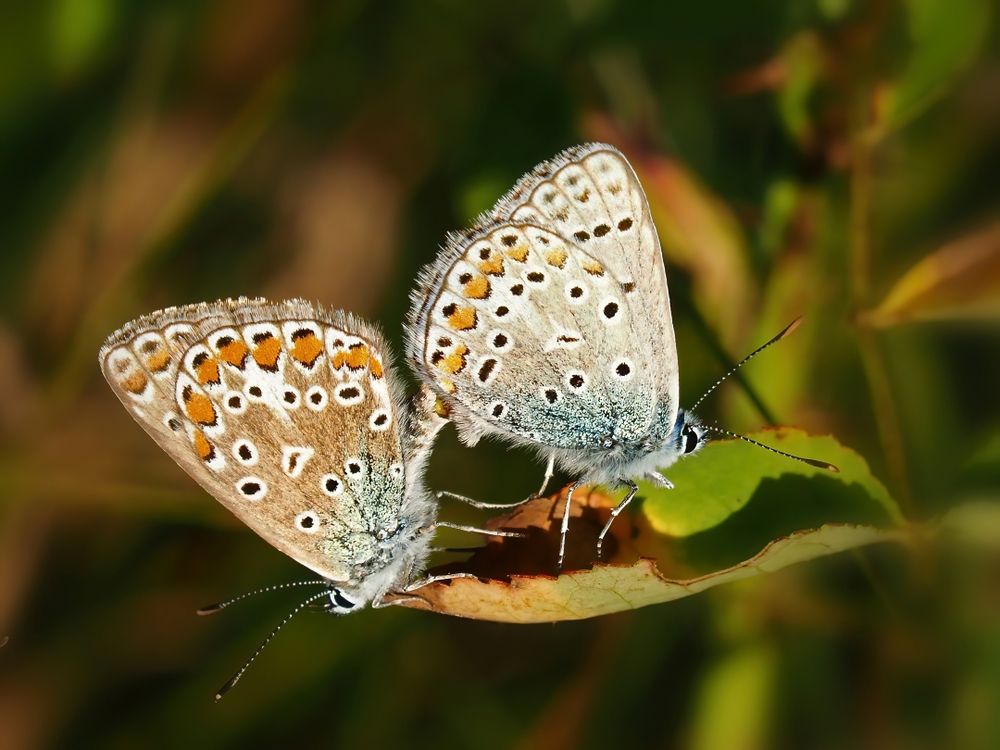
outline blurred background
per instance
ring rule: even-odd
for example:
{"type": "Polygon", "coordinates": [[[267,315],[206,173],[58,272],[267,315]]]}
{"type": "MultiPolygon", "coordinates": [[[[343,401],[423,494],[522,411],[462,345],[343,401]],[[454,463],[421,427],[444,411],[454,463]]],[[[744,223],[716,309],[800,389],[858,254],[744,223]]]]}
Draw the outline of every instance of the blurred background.
{"type": "MultiPolygon", "coordinates": [[[[247,588],[299,578],[302,571],[228,516],[143,435],[101,380],[95,357],[103,337],[128,319],[158,307],[241,294],[310,297],[379,321],[398,350],[408,290],[449,229],[462,228],[535,163],[574,143],[603,139],[625,150],[646,186],[666,253],[680,353],[682,401],[690,403],[731,363],[801,313],[807,322],[702,408],[708,416],[741,431],[776,422],[833,434],[866,457],[910,518],[923,524],[965,500],[1000,500],[1000,235],[1000,24],[989,0],[776,0],[754,3],[481,2],[49,0],[3,4],[0,17],[0,386],[0,641],[0,748],[236,746],[835,748],[1000,748],[1000,557],[986,550],[932,543],[917,551],[881,547],[829,558],[662,606],[590,621],[536,627],[469,622],[412,611],[367,611],[341,620],[310,613],[288,627],[223,703],[211,696],[299,597],[270,594],[205,620],[194,609],[247,588]]],[[[529,456],[488,445],[463,450],[448,429],[432,462],[429,484],[499,501],[522,497],[538,484],[542,467],[529,456]]]]}

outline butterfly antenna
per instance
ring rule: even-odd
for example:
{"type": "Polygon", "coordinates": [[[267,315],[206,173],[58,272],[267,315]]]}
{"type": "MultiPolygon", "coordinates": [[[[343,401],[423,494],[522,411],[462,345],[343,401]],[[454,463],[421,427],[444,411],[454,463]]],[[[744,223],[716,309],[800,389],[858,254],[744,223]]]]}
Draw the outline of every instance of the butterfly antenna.
{"type": "Polygon", "coordinates": [[[328,595],[327,590],[316,594],[312,595],[293,609],[263,640],[257,648],[238,671],[218,690],[214,698],[215,702],[221,700],[224,695],[235,686],[260,654],[283,627],[296,615],[315,601],[328,595]]]}
{"type": "Polygon", "coordinates": [[[238,602],[257,595],[290,588],[315,585],[328,585],[329,581],[322,579],[289,582],[260,588],[237,595],[225,601],[204,606],[197,610],[198,615],[203,616],[212,614],[228,607],[238,602]]]}
{"type": "Polygon", "coordinates": [[[839,468],[831,463],[792,454],[762,443],[744,435],[730,431],[716,425],[706,425],[704,429],[734,438],[738,439],[784,457],[796,460],[817,468],[839,473],[839,468]]]}
{"type": "Polygon", "coordinates": [[[727,379],[743,366],[760,353],[793,332],[801,323],[802,317],[800,316],[794,320],[779,333],[775,336],[746,356],[715,382],[695,403],[690,411],[696,411],[698,406],[727,379]]]}

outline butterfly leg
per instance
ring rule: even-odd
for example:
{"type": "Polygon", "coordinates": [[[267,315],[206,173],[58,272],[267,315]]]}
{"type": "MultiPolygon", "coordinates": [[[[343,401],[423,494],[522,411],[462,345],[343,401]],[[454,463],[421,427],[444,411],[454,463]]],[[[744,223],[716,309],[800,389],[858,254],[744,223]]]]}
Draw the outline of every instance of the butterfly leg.
{"type": "Polygon", "coordinates": [[[373,599],[370,606],[375,609],[390,607],[414,601],[422,601],[422,598],[418,596],[404,596],[422,587],[433,583],[461,579],[478,579],[478,576],[470,573],[453,573],[439,575],[427,576],[407,584],[399,593],[404,595],[390,601],[386,602],[381,594],[373,599]]]}
{"type": "Polygon", "coordinates": [[[434,524],[432,529],[446,528],[489,536],[493,536],[509,538],[524,538],[525,534],[518,532],[486,529],[468,525],[440,521],[434,524]]]}
{"type": "Polygon", "coordinates": [[[600,533],[597,542],[597,556],[600,560],[602,553],[602,547],[604,539],[618,515],[631,503],[638,491],[638,486],[632,480],[626,480],[625,483],[629,488],[629,492],[625,497],[611,512],[610,517],[600,533]]]}
{"type": "Polygon", "coordinates": [[[554,473],[554,456],[549,456],[542,484],[538,492],[518,501],[510,503],[493,503],[475,500],[466,496],[446,491],[441,491],[435,494],[439,500],[446,499],[457,500],[478,509],[491,510],[502,510],[515,508],[543,496],[554,473]]]}
{"type": "Polygon", "coordinates": [[[569,486],[563,509],[563,513],[560,530],[560,542],[557,566],[557,570],[561,570],[564,562],[565,554],[566,539],[568,534],[570,513],[573,495],[576,489],[580,486],[580,482],[575,482],[569,486]]]}
{"type": "Polygon", "coordinates": [[[644,478],[662,488],[669,489],[675,488],[671,481],[659,472],[651,471],[644,474],[644,478]]]}

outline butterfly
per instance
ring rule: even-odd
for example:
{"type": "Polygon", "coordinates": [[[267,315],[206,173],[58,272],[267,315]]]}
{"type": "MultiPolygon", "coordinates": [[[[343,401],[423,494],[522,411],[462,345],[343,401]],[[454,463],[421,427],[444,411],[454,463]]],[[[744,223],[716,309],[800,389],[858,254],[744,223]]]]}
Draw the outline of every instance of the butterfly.
{"type": "Polygon", "coordinates": [[[437,503],[419,486],[429,443],[417,440],[381,334],[352,315],[295,300],[273,304],[260,299],[238,299],[166,309],[135,320],[111,335],[100,351],[101,368],[113,391],[140,425],[187,473],[255,532],[283,553],[332,582],[329,607],[346,611],[377,599],[393,586],[408,581],[425,558],[437,503]]]}
{"type": "MultiPolygon", "coordinates": [[[[443,526],[503,536],[504,532],[482,530],[436,521],[437,500],[424,489],[421,477],[435,437],[445,420],[436,415],[436,398],[424,388],[407,404],[395,375],[387,344],[375,328],[352,315],[299,300],[272,303],[265,300],[241,298],[165,309],[134,320],[111,335],[100,350],[100,366],[111,388],[142,428],[201,486],[266,541],[322,578],[283,586],[319,584],[324,588],[297,607],[281,624],[305,606],[320,601],[330,613],[343,614],[370,604],[383,607],[386,594],[406,591],[431,578],[421,578],[434,530],[443,526]]],[[[233,686],[259,651],[218,695],[233,686]]]]}
{"type": "MultiPolygon", "coordinates": [[[[487,435],[533,449],[547,459],[542,495],[556,465],[575,478],[565,500],[558,565],[562,567],[573,492],[581,483],[623,485],[629,488],[598,536],[597,555],[614,520],[638,494],[635,478],[645,478],[667,488],[673,486],[659,471],[700,450],[713,429],[679,406],[679,369],[666,274],[660,244],[643,188],[626,158],[611,145],[592,143],[571,148],[536,166],[467,231],[450,234],[439,256],[421,272],[407,321],[407,357],[418,374],[447,404],[461,440],[470,447],[487,435]]],[[[794,324],[745,359],[750,358],[791,331],[794,324]]]]}

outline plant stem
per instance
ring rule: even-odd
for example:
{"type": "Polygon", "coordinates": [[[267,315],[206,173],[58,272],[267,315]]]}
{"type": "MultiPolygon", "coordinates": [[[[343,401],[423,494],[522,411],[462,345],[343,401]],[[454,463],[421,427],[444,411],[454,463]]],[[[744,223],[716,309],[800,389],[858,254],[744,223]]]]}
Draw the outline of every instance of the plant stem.
{"type": "Polygon", "coordinates": [[[850,179],[850,259],[850,286],[859,351],[867,381],[881,446],[891,480],[902,508],[912,511],[912,496],[909,481],[903,440],[895,398],[883,351],[873,330],[857,322],[862,311],[868,309],[870,301],[872,266],[871,219],[872,195],[872,161],[877,142],[877,125],[867,122],[871,113],[866,113],[866,124],[856,136],[853,143],[850,179]]]}

